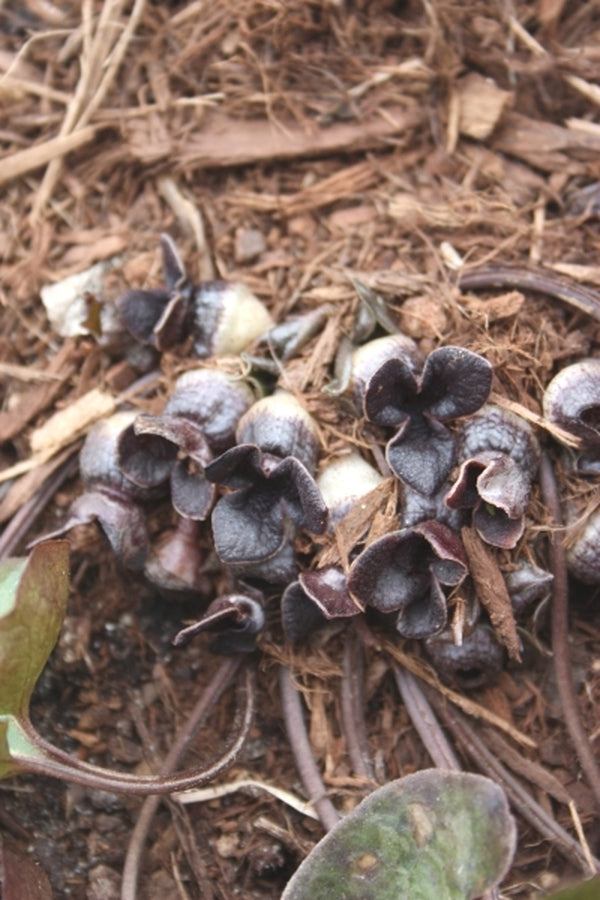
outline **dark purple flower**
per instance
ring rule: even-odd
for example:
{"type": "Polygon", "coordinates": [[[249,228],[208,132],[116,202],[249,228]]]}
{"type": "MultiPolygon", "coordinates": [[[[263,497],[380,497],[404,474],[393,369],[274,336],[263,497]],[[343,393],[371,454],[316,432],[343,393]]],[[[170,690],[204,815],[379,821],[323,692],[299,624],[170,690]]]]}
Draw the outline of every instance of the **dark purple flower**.
{"type": "Polygon", "coordinates": [[[511,601],[512,608],[516,618],[521,619],[535,607],[539,609],[549,599],[554,578],[553,574],[527,561],[521,560],[514,569],[505,574],[505,582],[511,601]]]}
{"type": "Polygon", "coordinates": [[[387,462],[398,478],[422,494],[430,495],[439,488],[449,473],[454,461],[454,438],[442,423],[452,419],[472,414],[487,400],[491,388],[492,366],[480,355],[459,347],[447,346],[434,350],[428,357],[420,376],[415,375],[405,360],[395,357],[385,362],[368,381],[364,397],[364,411],[368,420],[380,426],[399,429],[386,446],[387,462]]]}
{"type": "Polygon", "coordinates": [[[303,464],[296,457],[289,456],[283,459],[264,452],[255,444],[241,444],[227,451],[207,466],[205,472],[209,480],[233,489],[231,493],[222,497],[215,506],[211,520],[216,551],[223,563],[242,571],[245,566],[267,561],[280,553],[291,540],[290,526],[305,529],[315,534],[323,534],[327,524],[327,508],[313,478],[303,464]]]}
{"type": "Polygon", "coordinates": [[[129,569],[138,570],[143,568],[149,549],[149,541],[145,513],[140,504],[142,500],[155,498],[161,494],[161,488],[146,492],[126,477],[118,467],[117,458],[117,445],[123,434],[131,430],[136,412],[122,411],[100,421],[90,429],[81,451],[79,461],[81,477],[86,491],[71,504],[67,521],[58,529],[44,536],[44,540],[63,535],[77,525],[98,522],[119,562],[129,569]]]}
{"type": "Polygon", "coordinates": [[[216,369],[195,369],[180,376],[162,414],[157,416],[139,414],[131,427],[120,438],[118,450],[119,467],[128,478],[140,487],[147,488],[170,481],[172,505],[180,516],[202,521],[208,516],[216,495],[215,487],[205,479],[204,469],[217,453],[233,444],[238,420],[250,407],[254,399],[252,391],[244,381],[235,379],[216,369]]]}
{"type": "Polygon", "coordinates": [[[143,290],[129,290],[116,301],[117,311],[125,327],[137,341],[154,346],[160,351],[169,349],[192,335],[194,355],[200,358],[239,353],[255,339],[272,327],[272,320],[264,305],[243,284],[212,281],[192,285],[179,254],[170,236],[163,234],[161,240],[165,289],[143,290]]]}
{"type": "Polygon", "coordinates": [[[582,359],[560,370],[547,386],[542,399],[544,416],[556,428],[561,429],[562,433],[554,431],[554,436],[565,445],[563,460],[567,468],[581,474],[597,475],[600,471],[600,358],[592,357],[582,359]]]}
{"type": "Polygon", "coordinates": [[[528,504],[532,479],[538,466],[540,448],[529,424],[515,414],[490,404],[464,423],[459,440],[459,457],[462,461],[457,478],[444,499],[449,509],[472,509],[472,521],[481,538],[491,545],[507,549],[514,547],[524,531],[524,514],[528,504]]]}
{"type": "Polygon", "coordinates": [[[371,607],[383,613],[396,615],[396,629],[405,637],[421,639],[437,633],[445,626],[447,618],[447,605],[442,585],[457,586],[467,575],[467,562],[461,542],[456,534],[437,521],[427,521],[406,529],[387,534],[378,539],[360,554],[351,566],[348,579],[348,591],[360,605],[371,607]]]}
{"type": "Polygon", "coordinates": [[[480,622],[470,634],[464,637],[460,645],[455,644],[451,633],[445,632],[425,642],[425,648],[436,670],[443,681],[462,690],[470,690],[477,689],[494,682],[503,670],[507,652],[499,642],[492,628],[480,622]]]}
{"type": "Polygon", "coordinates": [[[352,617],[364,611],[349,594],[344,572],[336,566],[328,566],[320,569],[306,571],[300,574],[298,580],[289,585],[282,596],[281,607],[283,629],[287,637],[294,642],[305,638],[316,628],[329,620],[352,617]]]}
{"type": "Polygon", "coordinates": [[[241,652],[250,652],[255,649],[257,636],[264,627],[265,617],[262,604],[250,596],[241,594],[228,594],[217,598],[209,605],[201,619],[178,633],[173,640],[174,646],[181,646],[197,634],[205,631],[214,632],[208,647],[215,653],[230,654],[241,652]]]}

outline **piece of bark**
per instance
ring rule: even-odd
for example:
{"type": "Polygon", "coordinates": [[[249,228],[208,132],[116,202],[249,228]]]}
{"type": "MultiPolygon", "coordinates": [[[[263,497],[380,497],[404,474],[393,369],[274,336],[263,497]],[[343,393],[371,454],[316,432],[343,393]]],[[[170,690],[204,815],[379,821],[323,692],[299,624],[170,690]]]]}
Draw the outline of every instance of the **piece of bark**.
{"type": "Polygon", "coordinates": [[[553,123],[535,119],[513,112],[508,112],[504,116],[492,140],[492,149],[520,158],[536,169],[550,172],[567,170],[573,173],[584,173],[588,171],[588,167],[580,161],[589,161],[597,158],[600,151],[600,136],[594,133],[566,128],[553,123]]]}
{"type": "Polygon", "coordinates": [[[473,527],[465,527],[460,531],[469,565],[469,570],[479,600],[487,611],[498,638],[506,648],[511,659],[521,661],[520,643],[509,594],[502,574],[495,558],[486,547],[473,527]]]}
{"type": "Polygon", "coordinates": [[[412,130],[426,119],[426,109],[408,103],[406,107],[390,107],[381,115],[361,121],[336,123],[324,128],[316,124],[312,130],[290,123],[283,126],[268,120],[234,120],[220,113],[207,114],[203,122],[202,131],[189,139],[184,146],[173,151],[173,161],[177,169],[188,172],[192,169],[237,166],[266,161],[355,152],[384,146],[390,138],[412,130]]]}

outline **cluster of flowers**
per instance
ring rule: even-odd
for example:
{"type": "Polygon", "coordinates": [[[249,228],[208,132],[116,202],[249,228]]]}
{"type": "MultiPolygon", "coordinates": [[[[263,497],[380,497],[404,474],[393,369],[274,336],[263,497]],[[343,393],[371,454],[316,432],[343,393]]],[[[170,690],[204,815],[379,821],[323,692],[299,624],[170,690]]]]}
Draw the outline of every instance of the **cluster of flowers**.
{"type": "MultiPolygon", "coordinates": [[[[179,644],[201,630],[213,631],[212,648],[221,653],[252,649],[265,623],[263,597],[279,594],[283,629],[289,640],[300,641],[324,621],[357,616],[371,610],[405,638],[420,639],[443,675],[471,687],[502,669],[505,651],[480,610],[460,532],[467,522],[487,545],[510,550],[518,545],[540,454],[537,438],[526,420],[489,401],[493,369],[482,356],[458,346],[440,346],[423,359],[414,341],[394,333],[364,343],[349,356],[343,394],[384,439],[386,465],[401,485],[397,529],[352,548],[348,566],[316,564],[317,554],[297,554],[299,531],[318,537],[330,532],[384,480],[384,475],[353,450],[318,469],[319,427],[292,393],[280,389],[258,398],[255,384],[211,367],[191,369],[179,377],[161,415],[121,412],[99,424],[89,434],[79,459],[85,493],[74,502],[61,533],[82,522],[98,521],[120,560],[164,588],[208,591],[197,546],[200,523],[209,522],[216,553],[229,574],[234,591],[211,601],[200,621],[179,633],[179,644]],[[178,520],[176,531],[158,545],[148,538],[145,505],[168,494],[178,520]],[[448,596],[460,586],[467,602],[459,623],[450,620],[448,596]],[[458,420],[453,432],[446,424],[458,420]]],[[[277,331],[261,303],[242,286],[213,283],[193,286],[170,239],[162,237],[166,290],[128,292],[117,303],[124,325],[137,340],[163,351],[192,336],[195,355],[202,358],[240,351],[267,330],[275,340],[277,331]]],[[[591,402],[554,383],[548,388],[546,417],[580,437],[584,431],[593,444],[588,456],[597,461],[600,360],[586,360],[587,369],[595,367],[595,393],[591,402]],[[571,404],[565,413],[564,394],[571,404]]],[[[517,619],[548,595],[551,576],[527,561],[515,560],[505,578],[517,619]]],[[[586,577],[576,562],[582,553],[570,551],[577,577],[586,577]]],[[[294,349],[294,329],[279,331],[294,349]]]]}

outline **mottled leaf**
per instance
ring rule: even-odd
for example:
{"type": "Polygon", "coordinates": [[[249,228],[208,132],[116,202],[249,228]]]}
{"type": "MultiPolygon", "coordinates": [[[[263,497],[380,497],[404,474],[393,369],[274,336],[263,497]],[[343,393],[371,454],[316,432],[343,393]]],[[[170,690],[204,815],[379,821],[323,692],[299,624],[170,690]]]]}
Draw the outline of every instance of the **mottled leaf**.
{"type": "Polygon", "coordinates": [[[285,889],[281,900],[312,900],[316,898],[335,897],[347,900],[397,900],[404,897],[413,900],[473,900],[499,883],[511,864],[516,842],[516,829],[503,791],[489,779],[478,775],[433,769],[422,771],[390,783],[376,790],[336,825],[305,859],[285,889]]]}

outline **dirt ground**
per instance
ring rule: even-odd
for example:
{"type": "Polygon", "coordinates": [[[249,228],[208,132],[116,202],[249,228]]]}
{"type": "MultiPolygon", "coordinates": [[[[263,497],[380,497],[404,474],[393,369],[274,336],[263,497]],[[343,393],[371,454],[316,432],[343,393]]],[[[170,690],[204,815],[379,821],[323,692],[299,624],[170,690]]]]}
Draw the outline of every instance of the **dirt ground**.
{"type": "MultiPolygon", "coordinates": [[[[493,399],[516,407],[538,427],[543,389],[559,367],[600,350],[600,123],[600,2],[412,0],[240,0],[215,2],[30,1],[0,4],[0,190],[0,515],[3,553],[22,554],[30,540],[58,527],[81,488],[74,460],[93,410],[49,451],[31,439],[50,418],[98,388],[118,404],[136,376],[119,340],[98,333],[97,315],[128,287],[151,288],[161,285],[160,233],[171,234],[194,278],[241,281],[263,300],[276,322],[328,305],[327,321],[282,373],[320,424],[322,461],[352,444],[369,452],[369,430],[324,391],[342,335],[350,333],[358,311],[357,281],[385,300],[393,320],[426,351],[454,343],[483,354],[494,367],[493,399]],[[44,287],[105,261],[101,292],[88,296],[90,334],[68,332],[69,320],[51,323],[39,295],[44,287]],[[561,279],[558,293],[505,275],[507,265],[561,279]],[[459,287],[459,278],[494,265],[498,287],[459,287]]],[[[210,569],[207,596],[184,600],[162,596],[142,578],[119,567],[97,528],[85,526],[70,533],[72,589],[64,632],[35,693],[31,717],[44,736],[85,761],[138,771],[155,770],[222,660],[209,652],[204,636],[175,651],[170,640],[225,584],[218,566],[210,569]]],[[[393,663],[403,659],[427,675],[420,648],[374,626],[360,652],[352,626],[329,627],[293,652],[283,639],[275,596],[253,662],[257,672],[257,711],[244,752],[218,785],[250,777],[306,799],[287,737],[278,690],[278,665],[288,663],[303,694],[311,746],[336,809],[349,810],[375,785],[350,763],[341,705],[349,655],[364,652],[364,720],[376,781],[382,782],[432,765],[393,680],[393,663]]],[[[549,613],[542,611],[520,662],[511,661],[495,684],[470,693],[470,727],[554,822],[569,831],[580,853],[543,833],[518,811],[519,848],[500,895],[525,900],[590,872],[585,856],[600,856],[599,813],[558,696],[549,613]],[[483,709],[496,715],[500,728],[481,719],[483,709]]],[[[252,788],[207,797],[195,804],[161,801],[139,851],[139,898],[275,898],[323,830],[319,822],[264,790],[252,788]]],[[[0,784],[0,834],[39,863],[50,881],[39,897],[101,900],[119,897],[124,861],[142,800],[25,775],[0,784]]],[[[600,734],[598,588],[571,583],[568,646],[579,711],[593,749],[600,734]]],[[[212,762],[233,738],[235,691],[229,687],[202,728],[185,763],[212,762]]],[[[536,483],[518,553],[547,567],[550,523],[536,483]]],[[[153,388],[127,402],[148,411],[160,410],[177,373],[190,365],[189,346],[162,354],[153,388]]],[[[565,475],[557,444],[542,423],[537,432],[556,468],[562,498],[592,508],[598,479],[565,475]]],[[[463,767],[490,775],[490,764],[450,733],[463,767]]],[[[153,534],[169,526],[169,513],[162,506],[149,514],[153,534]]],[[[498,550],[494,558],[504,567],[515,557],[498,550]]]]}

